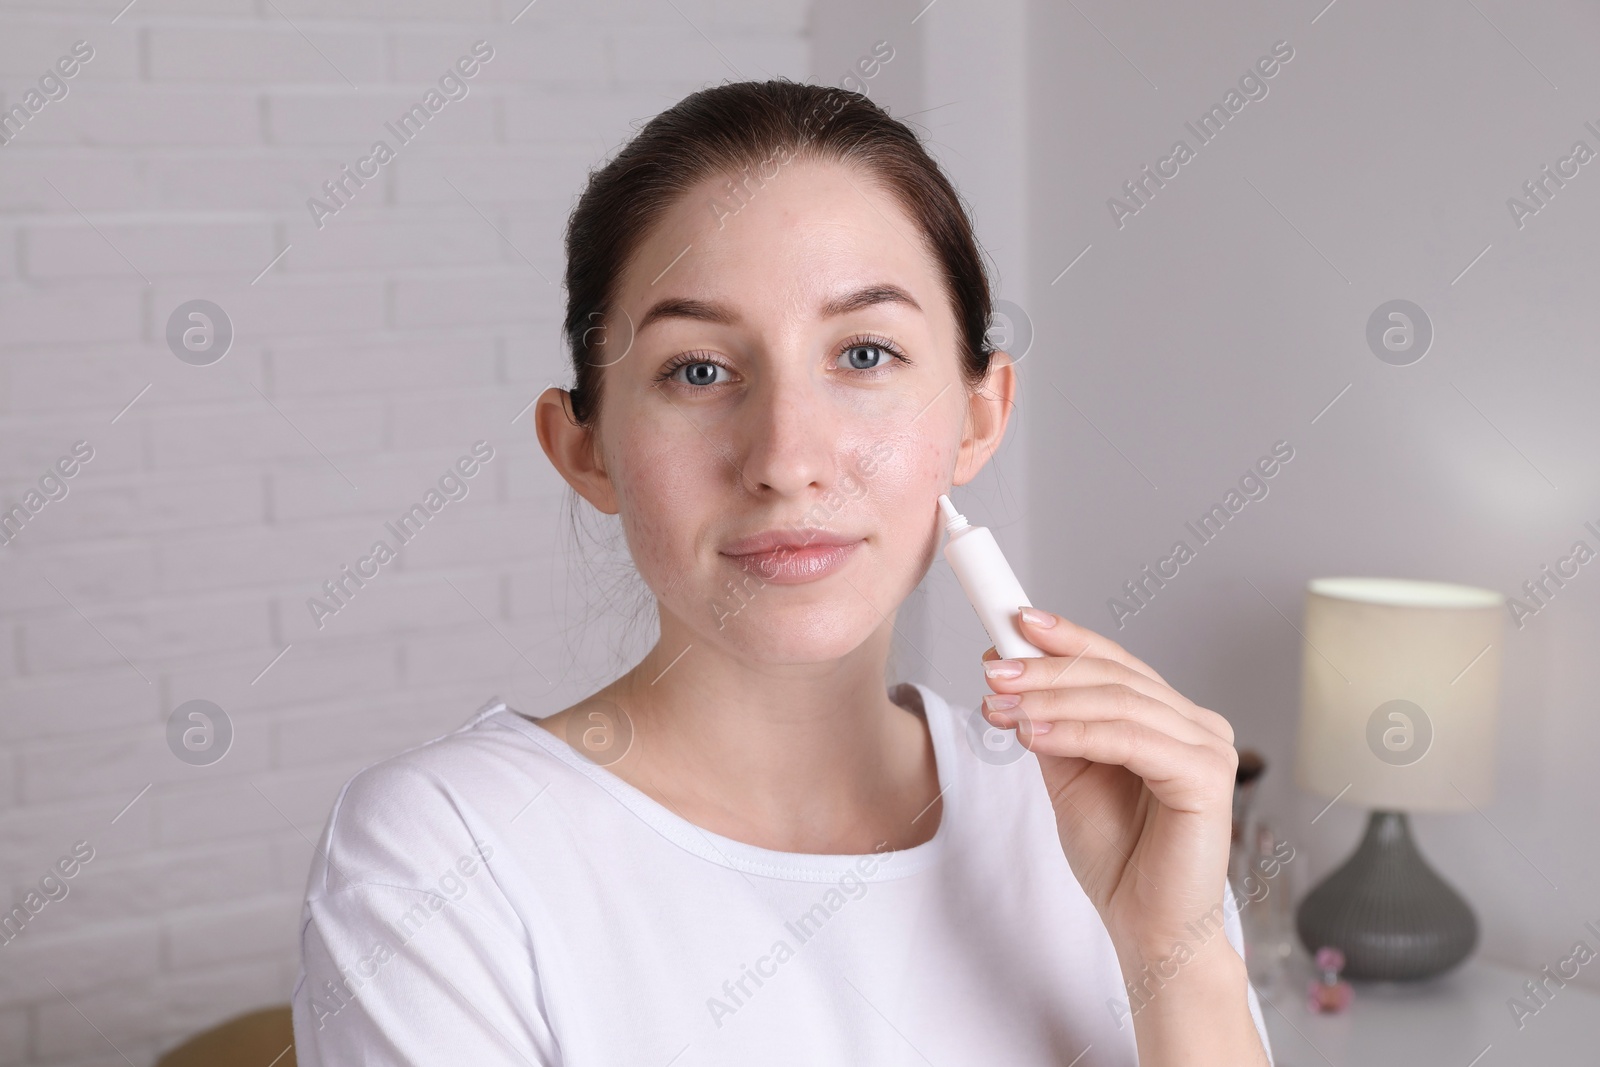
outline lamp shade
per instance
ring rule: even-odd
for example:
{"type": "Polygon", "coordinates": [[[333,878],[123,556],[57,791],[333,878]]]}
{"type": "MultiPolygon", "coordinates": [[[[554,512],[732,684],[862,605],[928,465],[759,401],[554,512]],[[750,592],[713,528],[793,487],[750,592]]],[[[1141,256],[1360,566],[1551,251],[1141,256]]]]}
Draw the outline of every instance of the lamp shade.
{"type": "Polygon", "coordinates": [[[1301,788],[1349,803],[1387,811],[1450,811],[1488,802],[1493,791],[1493,752],[1501,668],[1504,597],[1488,589],[1397,578],[1316,578],[1307,585],[1303,633],[1301,713],[1295,776],[1301,788]]]}

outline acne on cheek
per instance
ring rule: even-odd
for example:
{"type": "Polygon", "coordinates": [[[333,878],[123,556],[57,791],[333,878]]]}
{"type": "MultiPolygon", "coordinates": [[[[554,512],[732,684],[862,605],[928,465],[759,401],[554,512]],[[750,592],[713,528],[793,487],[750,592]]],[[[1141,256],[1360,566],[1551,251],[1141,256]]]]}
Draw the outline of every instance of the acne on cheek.
{"type": "Polygon", "coordinates": [[[642,576],[649,581],[654,574],[661,573],[668,548],[670,532],[657,516],[656,505],[640,499],[620,486],[617,496],[620,519],[629,552],[642,576]]]}
{"type": "Polygon", "coordinates": [[[681,523],[673,520],[699,513],[694,498],[713,492],[719,472],[705,469],[701,463],[718,461],[686,457],[670,447],[656,447],[608,456],[608,467],[630,553],[642,577],[652,588],[661,589],[668,576],[683,577],[683,559],[694,550],[679,546],[676,539],[682,535],[681,523]]]}
{"type": "Polygon", "coordinates": [[[920,554],[925,547],[921,542],[937,536],[935,500],[948,484],[954,467],[955,447],[938,435],[904,432],[881,436],[852,448],[856,465],[855,479],[860,485],[859,496],[851,498],[877,515],[883,533],[894,543],[903,546],[917,546],[913,554],[920,554]]]}
{"type": "MultiPolygon", "coordinates": [[[[844,514],[855,508],[868,518],[878,540],[874,588],[864,590],[870,598],[890,600],[906,595],[919,582],[933,561],[940,533],[937,517],[936,497],[948,487],[954,469],[956,437],[921,431],[920,423],[910,431],[879,436],[856,449],[857,475],[863,490],[859,498],[848,500],[844,514]]],[[[847,518],[839,520],[846,529],[855,528],[847,518]]]]}
{"type": "Polygon", "coordinates": [[[939,437],[909,433],[901,433],[883,437],[856,449],[856,464],[860,479],[873,496],[899,497],[927,489],[931,515],[932,502],[950,477],[954,466],[954,449],[939,437]]]}

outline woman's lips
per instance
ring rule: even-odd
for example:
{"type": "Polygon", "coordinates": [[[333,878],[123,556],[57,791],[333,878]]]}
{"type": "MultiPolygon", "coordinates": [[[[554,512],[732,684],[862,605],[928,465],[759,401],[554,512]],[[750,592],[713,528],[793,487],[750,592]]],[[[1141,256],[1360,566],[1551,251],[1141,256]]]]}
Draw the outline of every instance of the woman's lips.
{"type": "Polygon", "coordinates": [[[740,567],[767,582],[778,584],[801,584],[821,579],[842,567],[861,543],[862,539],[849,540],[833,535],[824,535],[803,543],[779,544],[757,547],[762,538],[747,539],[751,546],[748,550],[732,551],[728,549],[744,549],[746,543],[737,543],[722,551],[723,555],[740,567]]]}

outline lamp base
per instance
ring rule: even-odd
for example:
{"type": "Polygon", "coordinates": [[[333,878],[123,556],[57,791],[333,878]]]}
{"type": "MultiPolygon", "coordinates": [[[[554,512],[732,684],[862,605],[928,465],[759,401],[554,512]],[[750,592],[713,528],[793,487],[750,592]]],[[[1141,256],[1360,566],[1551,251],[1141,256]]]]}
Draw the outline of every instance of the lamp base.
{"type": "Polygon", "coordinates": [[[1296,914],[1297,934],[1312,955],[1322,946],[1339,947],[1346,959],[1343,977],[1361,980],[1411,981],[1434,977],[1456,966],[1470,954],[1477,941],[1477,921],[1467,902],[1428,865],[1414,844],[1405,812],[1371,811],[1365,834],[1354,854],[1301,901],[1296,914]]]}

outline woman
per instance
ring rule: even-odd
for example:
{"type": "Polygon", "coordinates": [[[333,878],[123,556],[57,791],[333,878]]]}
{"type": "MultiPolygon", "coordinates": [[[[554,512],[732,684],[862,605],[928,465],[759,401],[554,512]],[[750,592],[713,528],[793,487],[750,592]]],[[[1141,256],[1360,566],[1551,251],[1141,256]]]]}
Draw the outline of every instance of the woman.
{"type": "Polygon", "coordinates": [[[960,199],[909,130],[860,95],[779,80],[698,91],[652,121],[591,180],[569,223],[566,327],[575,385],[546,391],[535,408],[539,442],[561,475],[594,508],[618,516],[636,567],[657,601],[661,639],[637,666],[578,705],[535,719],[493,702],[456,731],[360,772],[340,792],[309,882],[294,1021],[301,1064],[592,1065],[987,1063],[1012,1065],[1269,1064],[1225,877],[1235,756],[1230,727],[1111,641],[1041,609],[1021,613],[1023,634],[1048,656],[1023,662],[984,657],[989,722],[1018,732],[1029,753],[1009,764],[983,761],[961,739],[969,721],[926,686],[883,685],[897,609],[928,569],[938,544],[936,496],[975,477],[1001,441],[1018,384],[1008,356],[985,346],[991,295],[960,199]]]}

